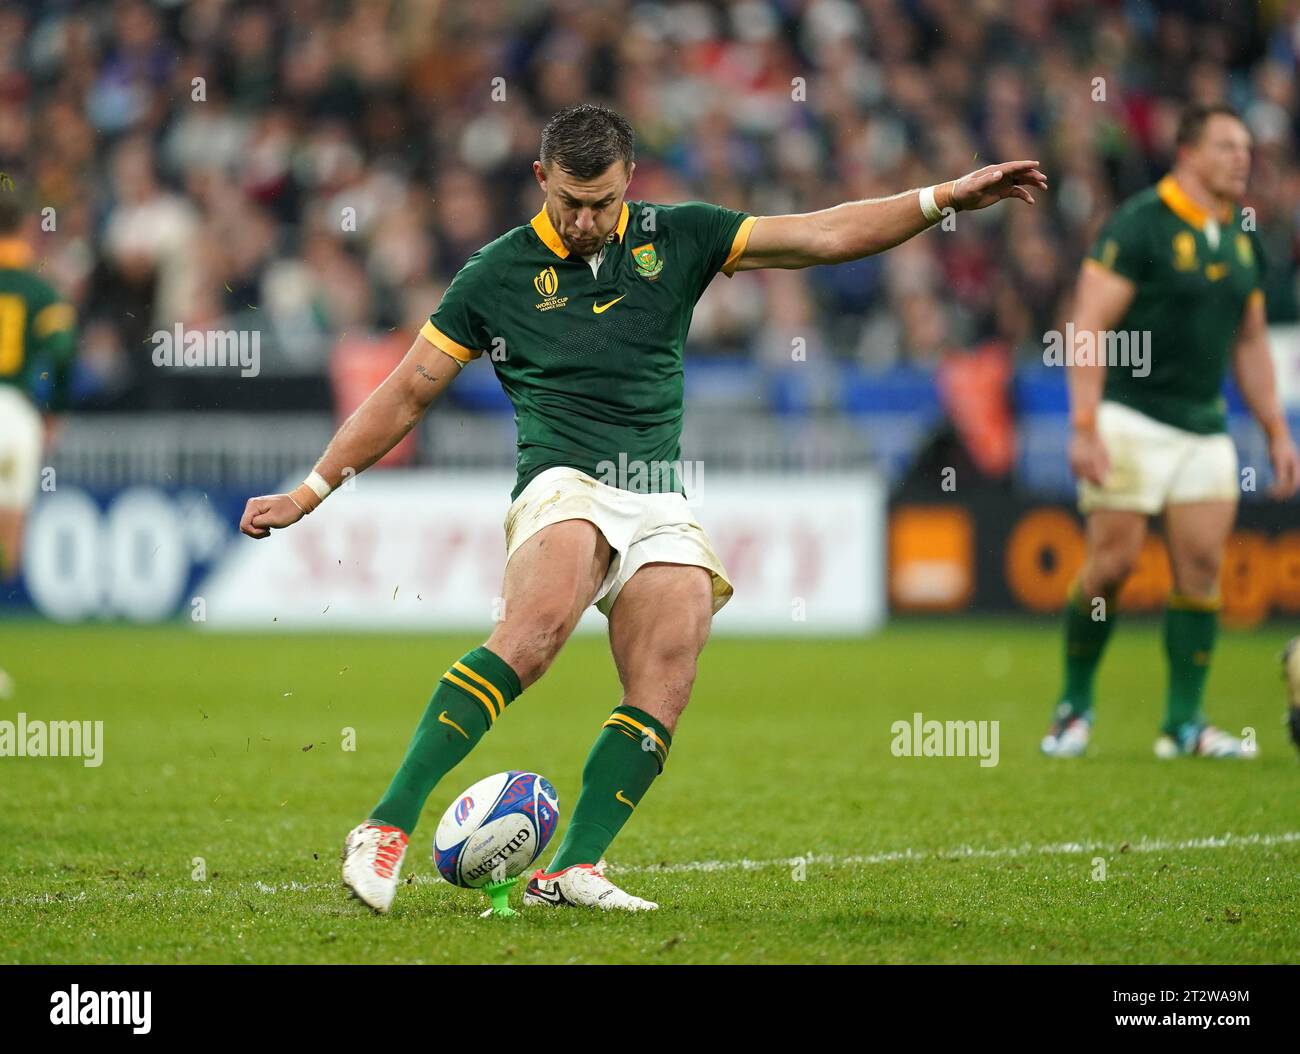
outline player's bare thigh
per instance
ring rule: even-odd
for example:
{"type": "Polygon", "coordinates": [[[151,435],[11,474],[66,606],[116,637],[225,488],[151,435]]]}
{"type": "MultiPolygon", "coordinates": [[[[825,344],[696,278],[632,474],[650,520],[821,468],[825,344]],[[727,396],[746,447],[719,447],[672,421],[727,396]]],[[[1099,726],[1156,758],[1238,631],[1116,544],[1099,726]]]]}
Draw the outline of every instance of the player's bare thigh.
{"type": "Polygon", "coordinates": [[[613,551],[593,522],[574,518],[544,527],[516,549],[505,570],[502,617],[485,645],[513,668],[525,689],[545,672],[585,610],[590,606],[608,570],[613,551]]]}
{"type": "Polygon", "coordinates": [[[0,506],[0,582],[7,581],[16,576],[19,568],[20,549],[25,519],[24,510],[0,506]]]}
{"type": "Polygon", "coordinates": [[[672,732],[680,715],[688,703],[695,676],[696,661],[708,638],[712,616],[712,577],[703,567],[651,562],[638,569],[622,588],[609,614],[610,644],[623,688],[623,704],[637,707],[655,717],[672,732]]]}
{"type": "Polygon", "coordinates": [[[1133,570],[1145,539],[1148,518],[1146,514],[1125,510],[1097,509],[1088,514],[1086,526],[1086,553],[1084,566],[1080,578],[1080,586],[1085,597],[1095,597],[1118,589],[1133,570]]]}
{"type": "Polygon", "coordinates": [[[1236,501],[1206,501],[1171,504],[1165,510],[1165,529],[1175,587],[1178,593],[1204,600],[1217,594],[1220,568],[1226,544],[1236,519],[1237,505],[1236,501]]]}

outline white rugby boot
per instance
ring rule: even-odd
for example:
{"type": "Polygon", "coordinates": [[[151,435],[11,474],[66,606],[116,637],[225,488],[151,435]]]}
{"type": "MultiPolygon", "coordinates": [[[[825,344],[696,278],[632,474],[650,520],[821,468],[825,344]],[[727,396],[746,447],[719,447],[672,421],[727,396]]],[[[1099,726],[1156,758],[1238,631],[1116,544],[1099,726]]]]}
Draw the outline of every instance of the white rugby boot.
{"type": "Polygon", "coordinates": [[[1073,714],[1067,704],[1063,704],[1060,713],[1040,743],[1040,750],[1047,756],[1061,758],[1075,758],[1083,756],[1088,746],[1091,728],[1090,718],[1073,714]]]}
{"type": "Polygon", "coordinates": [[[526,888],[523,900],[524,907],[541,906],[557,907],[562,906],[592,907],[604,910],[645,911],[658,909],[657,903],[628,894],[608,880],[602,873],[607,861],[601,860],[597,865],[577,864],[550,875],[539,869],[533,875],[526,888]]]}
{"type": "Polygon", "coordinates": [[[342,875],[344,884],[353,896],[377,913],[386,913],[390,908],[397,889],[402,864],[408,843],[408,836],[398,828],[367,822],[353,829],[344,842],[342,875]]]}
{"type": "Polygon", "coordinates": [[[1182,756],[1195,756],[1219,759],[1252,759],[1256,757],[1257,751],[1255,744],[1225,732],[1211,725],[1197,726],[1185,726],[1178,737],[1162,734],[1155,743],[1154,751],[1158,759],[1167,760],[1182,756]]]}

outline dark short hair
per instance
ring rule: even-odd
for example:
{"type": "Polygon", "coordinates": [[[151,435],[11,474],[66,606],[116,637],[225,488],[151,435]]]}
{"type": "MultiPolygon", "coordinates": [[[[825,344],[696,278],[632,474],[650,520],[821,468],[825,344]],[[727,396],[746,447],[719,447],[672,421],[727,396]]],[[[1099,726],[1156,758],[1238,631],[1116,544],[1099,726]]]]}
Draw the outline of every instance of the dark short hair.
{"type": "Polygon", "coordinates": [[[540,161],[547,168],[553,162],[575,178],[586,181],[593,179],[605,171],[616,161],[621,160],[626,168],[634,159],[634,135],[630,124],[622,115],[607,107],[594,104],[580,104],[560,110],[548,121],[541,134],[540,161]]]}
{"type": "Polygon", "coordinates": [[[1201,138],[1207,123],[1214,116],[1227,116],[1244,123],[1243,119],[1236,109],[1225,103],[1199,104],[1188,107],[1181,115],[1177,129],[1175,142],[1178,147],[1195,145],[1201,138]]]}

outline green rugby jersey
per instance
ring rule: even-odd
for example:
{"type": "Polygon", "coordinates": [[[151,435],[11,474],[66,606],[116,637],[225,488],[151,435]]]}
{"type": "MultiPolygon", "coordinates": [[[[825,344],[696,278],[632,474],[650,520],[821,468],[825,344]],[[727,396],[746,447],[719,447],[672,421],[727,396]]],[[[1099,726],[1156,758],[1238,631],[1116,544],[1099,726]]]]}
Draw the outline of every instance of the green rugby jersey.
{"type": "Polygon", "coordinates": [[[683,409],[683,349],[695,304],[719,270],[730,277],[747,243],[754,217],[702,202],[662,205],[625,201],[618,224],[595,274],[587,260],[568,252],[544,211],[474,253],[460,270],[421,332],[427,340],[464,364],[486,352],[514,409],[517,429],[517,496],[534,476],[550,467],[569,466],[628,489],[682,490],[676,473],[634,468],[678,463],[683,409]],[[612,479],[611,466],[632,466],[612,479]]]}
{"type": "Polygon", "coordinates": [[[1194,433],[1209,434],[1226,431],[1226,410],[1222,389],[1236,335],[1249,299],[1263,296],[1264,256],[1256,232],[1244,231],[1241,208],[1214,218],[1190,199],[1170,175],[1124,202],[1102,231],[1087,260],[1131,280],[1136,286],[1135,298],[1117,329],[1150,334],[1149,375],[1137,376],[1127,367],[1107,367],[1103,398],[1125,404],[1157,420],[1194,433]]]}
{"type": "Polygon", "coordinates": [[[30,397],[35,395],[40,373],[49,372],[53,379],[49,409],[57,411],[65,408],[69,375],[75,350],[74,311],[51,286],[28,269],[31,253],[27,246],[20,241],[0,240],[0,384],[16,387],[30,397]]]}

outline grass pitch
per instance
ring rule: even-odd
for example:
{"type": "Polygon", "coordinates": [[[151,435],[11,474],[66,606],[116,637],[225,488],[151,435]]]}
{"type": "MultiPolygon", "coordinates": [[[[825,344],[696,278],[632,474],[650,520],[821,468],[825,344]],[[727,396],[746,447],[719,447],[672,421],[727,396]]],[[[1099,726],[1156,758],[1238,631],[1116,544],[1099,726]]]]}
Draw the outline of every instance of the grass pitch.
{"type": "Polygon", "coordinates": [[[433,795],[407,857],[403,888],[389,917],[372,917],[343,894],[337,862],[343,837],[382,793],[439,673],[481,637],[217,635],[168,628],[64,628],[25,622],[0,624],[0,661],[17,680],[18,696],[0,705],[0,719],[103,720],[105,760],[0,758],[0,963],[937,962],[1300,962],[1300,766],[1284,734],[1277,652],[1295,627],[1223,633],[1210,682],[1210,719],[1232,730],[1256,728],[1262,756],[1253,763],[1154,760],[1151,751],[1162,707],[1165,671],[1155,623],[1121,625],[1102,669],[1093,757],[1054,763],[1036,752],[1058,680],[1058,625],[1050,621],[902,623],[867,641],[712,640],[667,768],[611,850],[611,878],[662,906],[651,916],[531,910],[512,920],[479,920],[484,898],[438,880],[428,854],[439,814],[458,792],[482,776],[512,767],[539,770],[555,783],[567,819],[587,750],[620,692],[604,640],[580,637],[433,795]],[[999,765],[981,768],[976,758],[894,757],[891,725],[920,711],[926,718],[1000,720],[999,765]],[[355,751],[342,750],[345,729],[355,729],[355,751]]]}

